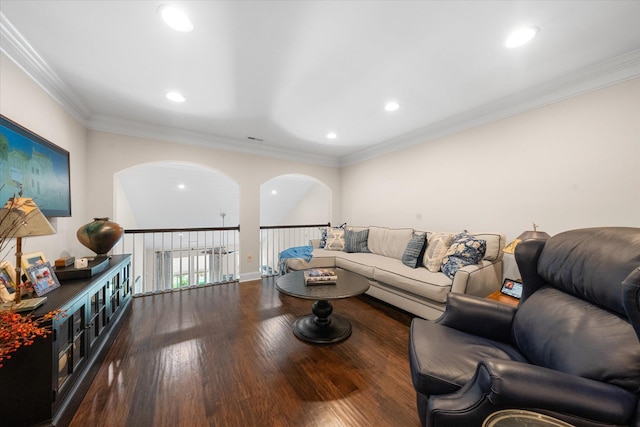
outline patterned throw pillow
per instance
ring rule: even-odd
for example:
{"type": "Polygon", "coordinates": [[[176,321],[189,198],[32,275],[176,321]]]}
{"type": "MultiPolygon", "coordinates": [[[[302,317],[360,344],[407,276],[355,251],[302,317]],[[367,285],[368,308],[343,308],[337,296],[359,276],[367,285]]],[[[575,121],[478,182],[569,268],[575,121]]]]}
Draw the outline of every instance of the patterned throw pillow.
{"type": "Polygon", "coordinates": [[[325,247],[326,250],[341,251],[345,249],[345,240],[344,236],[345,232],[345,229],[340,227],[333,227],[327,230],[327,241],[325,247]]]}
{"type": "Polygon", "coordinates": [[[321,237],[319,245],[319,248],[325,248],[327,240],[327,227],[324,227],[320,229],[321,233],[321,237]]]}
{"type": "Polygon", "coordinates": [[[408,244],[402,257],[402,263],[414,269],[421,265],[422,260],[426,246],[426,233],[421,234],[414,234],[408,244]]]}
{"type": "Polygon", "coordinates": [[[428,241],[423,261],[424,266],[430,271],[435,273],[440,271],[443,259],[446,253],[453,242],[455,236],[451,233],[433,233],[428,241]]]}
{"type": "Polygon", "coordinates": [[[452,279],[458,269],[467,265],[471,265],[479,263],[483,258],[486,252],[486,241],[474,237],[465,230],[463,233],[456,235],[453,243],[447,252],[442,262],[442,272],[452,279]]]}
{"type": "Polygon", "coordinates": [[[345,239],[345,246],[344,251],[350,253],[368,253],[370,252],[367,245],[369,230],[367,229],[359,231],[354,231],[348,228],[347,228],[344,235],[345,239]]]}
{"type": "MultiPolygon", "coordinates": [[[[331,227],[324,227],[320,229],[321,233],[320,243],[319,244],[319,248],[324,248],[326,247],[328,231],[329,229],[330,231],[331,227]]],[[[346,227],[346,222],[336,227],[332,227],[335,228],[340,228],[345,229],[346,227]]]]}

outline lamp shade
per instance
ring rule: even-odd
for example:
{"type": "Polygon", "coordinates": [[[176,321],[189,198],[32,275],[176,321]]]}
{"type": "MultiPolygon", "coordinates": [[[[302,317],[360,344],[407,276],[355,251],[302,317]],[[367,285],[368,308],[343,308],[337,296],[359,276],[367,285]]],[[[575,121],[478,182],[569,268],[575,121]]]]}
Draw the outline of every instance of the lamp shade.
{"type": "Polygon", "coordinates": [[[48,235],[55,234],[55,230],[34,202],[32,198],[24,197],[14,197],[9,199],[5,205],[0,211],[0,236],[7,238],[11,238],[48,235]]]}
{"type": "Polygon", "coordinates": [[[551,237],[548,233],[541,231],[537,231],[537,226],[534,222],[533,227],[533,231],[525,231],[518,236],[515,240],[506,246],[503,250],[504,253],[514,254],[516,246],[522,241],[531,240],[545,240],[551,237]]]}
{"type": "Polygon", "coordinates": [[[533,231],[526,231],[519,235],[518,239],[522,241],[529,240],[545,240],[551,237],[548,233],[535,230],[533,231]]]}

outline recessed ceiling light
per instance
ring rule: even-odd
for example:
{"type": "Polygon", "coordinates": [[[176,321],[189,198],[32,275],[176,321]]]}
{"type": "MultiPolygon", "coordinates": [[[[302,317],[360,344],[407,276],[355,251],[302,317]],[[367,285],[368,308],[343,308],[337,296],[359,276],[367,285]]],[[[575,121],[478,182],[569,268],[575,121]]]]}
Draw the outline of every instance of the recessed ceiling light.
{"type": "Polygon", "coordinates": [[[175,91],[171,91],[166,94],[167,99],[168,99],[174,102],[183,102],[187,99],[180,93],[175,91]]]}
{"type": "Polygon", "coordinates": [[[334,132],[331,132],[327,133],[326,137],[329,139],[335,139],[337,138],[337,134],[334,132]]]}
{"type": "Polygon", "coordinates": [[[397,110],[399,108],[399,104],[398,103],[394,101],[390,101],[385,104],[385,110],[390,112],[393,111],[397,110]]]}
{"type": "Polygon", "coordinates": [[[178,188],[182,190],[183,189],[185,189],[185,185],[184,184],[180,184],[179,183],[178,188]]]}
{"type": "Polygon", "coordinates": [[[277,195],[278,191],[277,193],[277,189],[276,191],[275,189],[271,191],[272,196],[273,195],[277,195]]]}
{"type": "Polygon", "coordinates": [[[509,48],[514,48],[525,44],[531,40],[536,36],[540,29],[536,27],[523,27],[516,30],[510,33],[504,45],[509,48]]]}
{"type": "Polygon", "coordinates": [[[161,16],[165,23],[175,30],[183,32],[189,32],[193,30],[194,26],[188,16],[181,10],[175,7],[167,5],[163,5],[159,9],[161,16]]]}

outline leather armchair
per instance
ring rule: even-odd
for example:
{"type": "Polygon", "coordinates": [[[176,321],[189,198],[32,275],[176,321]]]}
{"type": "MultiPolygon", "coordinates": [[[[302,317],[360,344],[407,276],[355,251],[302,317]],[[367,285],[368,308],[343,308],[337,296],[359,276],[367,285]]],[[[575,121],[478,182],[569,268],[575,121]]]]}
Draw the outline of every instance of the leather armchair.
{"type": "Polygon", "coordinates": [[[640,426],[640,228],[604,227],[567,231],[544,241],[524,241],[517,246],[515,255],[523,282],[523,295],[517,308],[494,301],[467,295],[449,293],[445,313],[436,321],[414,318],[410,331],[409,354],[412,381],[416,390],[418,413],[422,426],[481,426],[486,418],[495,412],[508,409],[525,410],[547,415],[576,426],[640,426]]]}

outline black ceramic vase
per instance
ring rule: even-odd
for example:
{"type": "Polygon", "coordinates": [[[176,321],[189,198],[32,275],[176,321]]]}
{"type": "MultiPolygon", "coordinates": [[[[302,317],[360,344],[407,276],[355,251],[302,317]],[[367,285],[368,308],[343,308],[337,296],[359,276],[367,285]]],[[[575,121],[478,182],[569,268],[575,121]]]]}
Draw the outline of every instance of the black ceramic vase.
{"type": "Polygon", "coordinates": [[[93,251],[98,255],[106,255],[118,242],[122,236],[124,231],[122,227],[118,224],[109,220],[109,218],[95,218],[93,221],[80,227],[77,232],[77,238],[83,245],[93,251]]]}

